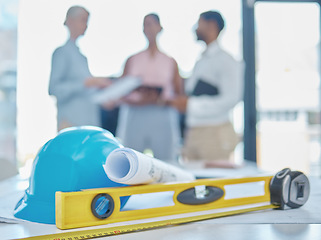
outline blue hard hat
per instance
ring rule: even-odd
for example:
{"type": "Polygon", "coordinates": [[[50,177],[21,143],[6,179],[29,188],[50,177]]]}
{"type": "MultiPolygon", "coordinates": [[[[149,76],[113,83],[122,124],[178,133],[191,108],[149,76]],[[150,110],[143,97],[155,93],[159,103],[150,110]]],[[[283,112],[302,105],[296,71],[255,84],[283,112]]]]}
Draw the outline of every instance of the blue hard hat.
{"type": "MultiPolygon", "coordinates": [[[[55,191],[61,191],[69,192],[72,191],[78,191],[82,189],[125,186],[125,185],[113,182],[106,176],[103,166],[107,157],[113,150],[122,146],[109,131],[96,127],[73,127],[61,131],[57,136],[46,143],[39,151],[34,161],[30,179],[29,180],[29,186],[21,200],[16,205],[14,212],[15,217],[35,222],[53,224],[55,223],[55,191]]],[[[129,197],[121,199],[121,206],[124,206],[129,197]]]]}

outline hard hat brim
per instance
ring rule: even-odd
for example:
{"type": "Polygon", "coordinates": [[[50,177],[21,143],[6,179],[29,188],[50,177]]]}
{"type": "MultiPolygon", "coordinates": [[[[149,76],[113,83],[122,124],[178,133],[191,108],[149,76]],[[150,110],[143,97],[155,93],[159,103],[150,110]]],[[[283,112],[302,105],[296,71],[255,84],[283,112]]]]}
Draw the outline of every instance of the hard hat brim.
{"type": "Polygon", "coordinates": [[[17,204],[14,210],[14,215],[15,217],[29,221],[48,224],[55,224],[55,205],[54,201],[53,203],[46,201],[40,201],[28,194],[28,189],[27,189],[24,196],[20,200],[17,204]]]}

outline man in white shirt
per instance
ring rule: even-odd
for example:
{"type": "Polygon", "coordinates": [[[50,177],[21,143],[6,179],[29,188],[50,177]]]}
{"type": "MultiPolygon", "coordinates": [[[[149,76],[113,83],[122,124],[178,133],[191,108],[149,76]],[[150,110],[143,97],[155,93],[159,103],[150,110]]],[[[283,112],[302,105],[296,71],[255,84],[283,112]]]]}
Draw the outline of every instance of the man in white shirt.
{"type": "Polygon", "coordinates": [[[220,48],[217,39],[221,31],[224,27],[224,21],[220,13],[213,11],[209,11],[201,14],[198,22],[198,26],[196,33],[198,40],[204,41],[208,46],[195,66],[192,75],[186,82],[186,92],[188,96],[181,96],[171,101],[171,105],[175,107],[182,112],[186,112],[186,120],[187,132],[183,152],[183,157],[188,161],[199,160],[204,161],[207,166],[231,166],[228,161],[238,141],[238,138],[232,125],[229,120],[229,113],[233,108],[243,97],[243,73],[242,64],[233,59],[234,58],[220,48]]]}

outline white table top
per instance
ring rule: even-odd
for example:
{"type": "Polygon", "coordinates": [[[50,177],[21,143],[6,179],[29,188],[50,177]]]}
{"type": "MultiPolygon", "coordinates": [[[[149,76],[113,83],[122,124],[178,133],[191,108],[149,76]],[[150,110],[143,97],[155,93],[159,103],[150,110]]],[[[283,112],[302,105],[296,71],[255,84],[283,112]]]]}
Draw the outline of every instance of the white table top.
{"type": "MultiPolygon", "coordinates": [[[[307,203],[299,209],[279,210],[267,210],[242,214],[175,226],[115,236],[106,237],[100,239],[154,239],[152,240],[164,239],[168,240],[173,239],[182,239],[186,240],[191,239],[234,239],[289,239],[293,240],[298,239],[321,239],[321,178],[309,177],[311,190],[309,199],[307,203]]],[[[14,239],[63,232],[54,225],[42,224],[24,221],[20,221],[17,223],[0,223],[0,239],[14,239]]],[[[12,213],[16,204],[23,194],[28,185],[28,181],[19,179],[19,177],[14,177],[0,182],[0,217],[14,218],[12,213]]],[[[198,172],[198,175],[211,176],[216,176],[224,173],[227,176],[242,175],[242,172],[249,176],[254,176],[247,174],[253,170],[217,170],[206,170],[202,172],[198,172]]],[[[93,229],[94,227],[87,229],[93,229]]]]}

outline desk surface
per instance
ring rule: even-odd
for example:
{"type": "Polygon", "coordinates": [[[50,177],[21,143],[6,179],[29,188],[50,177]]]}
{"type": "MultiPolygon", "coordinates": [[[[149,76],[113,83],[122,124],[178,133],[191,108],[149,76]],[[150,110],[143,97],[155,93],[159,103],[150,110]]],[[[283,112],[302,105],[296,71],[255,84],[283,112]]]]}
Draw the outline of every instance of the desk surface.
{"type": "MultiPolygon", "coordinates": [[[[245,239],[289,239],[293,240],[300,239],[321,239],[321,178],[310,177],[311,191],[308,202],[302,207],[298,209],[280,210],[269,210],[253,212],[192,223],[145,231],[102,238],[100,239],[154,239],[152,240],[164,239],[168,240],[175,239],[182,239],[186,240],[191,239],[222,239],[226,240],[245,239]]],[[[0,239],[12,239],[63,232],[55,227],[55,225],[41,224],[24,221],[20,221],[17,223],[0,223],[0,239]]],[[[17,177],[13,177],[4,181],[0,182],[0,217],[14,218],[12,214],[15,205],[21,197],[28,184],[27,180],[22,180],[17,177]]],[[[242,172],[249,177],[255,173],[251,170],[216,170],[203,170],[203,176],[216,176],[224,172],[225,176],[229,176],[242,175],[242,172]]]]}

